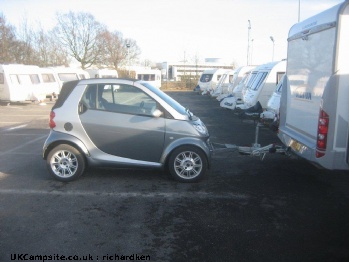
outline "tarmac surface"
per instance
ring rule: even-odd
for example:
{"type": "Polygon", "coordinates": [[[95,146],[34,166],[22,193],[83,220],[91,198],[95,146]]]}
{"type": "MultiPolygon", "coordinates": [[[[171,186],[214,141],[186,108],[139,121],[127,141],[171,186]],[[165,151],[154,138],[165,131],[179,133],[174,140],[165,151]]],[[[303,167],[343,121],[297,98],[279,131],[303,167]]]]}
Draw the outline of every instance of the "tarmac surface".
{"type": "MultiPolygon", "coordinates": [[[[200,183],[186,184],[175,182],[164,172],[157,170],[111,169],[90,169],[77,181],[66,183],[59,182],[50,177],[41,155],[43,144],[49,132],[48,123],[49,112],[53,104],[49,100],[45,106],[30,103],[18,104],[0,103],[0,261],[125,261],[349,261],[349,172],[319,170],[302,159],[269,153],[263,160],[257,157],[246,156],[233,152],[215,154],[211,168],[207,176],[200,183]]],[[[230,110],[221,108],[215,99],[192,92],[167,92],[174,98],[201,118],[208,128],[213,142],[250,146],[254,141],[256,123],[250,120],[241,120],[230,110]]],[[[262,146],[279,141],[275,133],[264,127],[260,131],[259,142],[262,146]]]]}

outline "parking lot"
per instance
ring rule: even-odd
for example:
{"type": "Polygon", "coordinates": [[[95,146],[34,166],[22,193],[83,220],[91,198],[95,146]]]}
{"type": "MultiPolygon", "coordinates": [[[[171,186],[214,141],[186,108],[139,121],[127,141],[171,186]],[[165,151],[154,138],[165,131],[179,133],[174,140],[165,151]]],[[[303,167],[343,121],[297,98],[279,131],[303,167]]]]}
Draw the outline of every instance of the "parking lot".
{"type": "MultiPolygon", "coordinates": [[[[319,170],[308,163],[295,157],[269,154],[262,160],[232,152],[215,154],[210,171],[205,179],[199,183],[183,184],[171,180],[166,173],[158,170],[112,169],[90,169],[77,181],[64,183],[51,179],[41,156],[43,144],[49,132],[48,123],[49,112],[54,102],[47,101],[46,107],[30,103],[20,104],[0,104],[0,261],[43,260],[56,261],[116,261],[121,260],[146,261],[349,261],[349,172],[319,170]]],[[[217,100],[191,92],[169,92],[170,95],[201,118],[208,128],[213,142],[246,145],[254,143],[255,125],[253,121],[241,120],[229,110],[221,108],[217,100]]],[[[279,142],[275,133],[264,127],[260,132],[259,142],[263,145],[279,142]]]]}

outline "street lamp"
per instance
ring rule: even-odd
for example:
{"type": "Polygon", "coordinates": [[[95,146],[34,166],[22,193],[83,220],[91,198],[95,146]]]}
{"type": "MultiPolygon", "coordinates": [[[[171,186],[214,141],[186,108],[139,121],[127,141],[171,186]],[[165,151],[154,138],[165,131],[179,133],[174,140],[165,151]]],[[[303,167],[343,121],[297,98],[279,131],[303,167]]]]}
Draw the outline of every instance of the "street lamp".
{"type": "Polygon", "coordinates": [[[129,51],[130,47],[130,43],[126,43],[127,50],[128,62],[128,75],[130,78],[130,56],[129,51]]]}
{"type": "Polygon", "coordinates": [[[272,61],[274,61],[274,50],[275,42],[273,37],[271,35],[270,38],[273,43],[273,47],[272,56],[272,61]]]}
{"type": "Polygon", "coordinates": [[[251,51],[250,64],[253,65],[253,47],[254,39],[251,39],[251,51]]]}

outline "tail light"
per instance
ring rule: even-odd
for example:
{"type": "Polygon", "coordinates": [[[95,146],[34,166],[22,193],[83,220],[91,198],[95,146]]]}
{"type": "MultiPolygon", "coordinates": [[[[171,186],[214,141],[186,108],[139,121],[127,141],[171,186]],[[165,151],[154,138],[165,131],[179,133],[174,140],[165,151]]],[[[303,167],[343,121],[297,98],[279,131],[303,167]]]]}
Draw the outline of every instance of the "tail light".
{"type": "Polygon", "coordinates": [[[327,144],[328,128],[329,124],[329,116],[321,107],[320,109],[318,125],[317,143],[316,152],[316,157],[319,158],[325,155],[326,148],[327,144]]]}
{"type": "Polygon", "coordinates": [[[52,128],[56,127],[56,123],[54,121],[55,114],[54,111],[51,111],[50,114],[49,123],[49,127],[52,128]]]}

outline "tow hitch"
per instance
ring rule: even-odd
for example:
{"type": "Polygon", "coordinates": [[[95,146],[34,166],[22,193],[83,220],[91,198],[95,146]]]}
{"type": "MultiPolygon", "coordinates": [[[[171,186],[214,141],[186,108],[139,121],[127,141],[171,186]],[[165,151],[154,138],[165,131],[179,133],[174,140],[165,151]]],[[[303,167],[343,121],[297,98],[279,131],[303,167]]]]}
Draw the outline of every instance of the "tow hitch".
{"type": "Polygon", "coordinates": [[[253,144],[250,146],[240,146],[233,144],[228,144],[212,143],[213,151],[214,154],[222,153],[227,152],[238,152],[239,154],[246,155],[254,156],[258,157],[262,160],[264,159],[267,153],[275,153],[289,155],[289,150],[285,147],[280,145],[272,144],[267,145],[262,147],[258,142],[259,132],[260,127],[264,126],[263,125],[262,123],[257,123],[256,128],[255,136],[255,140],[253,144]]]}

